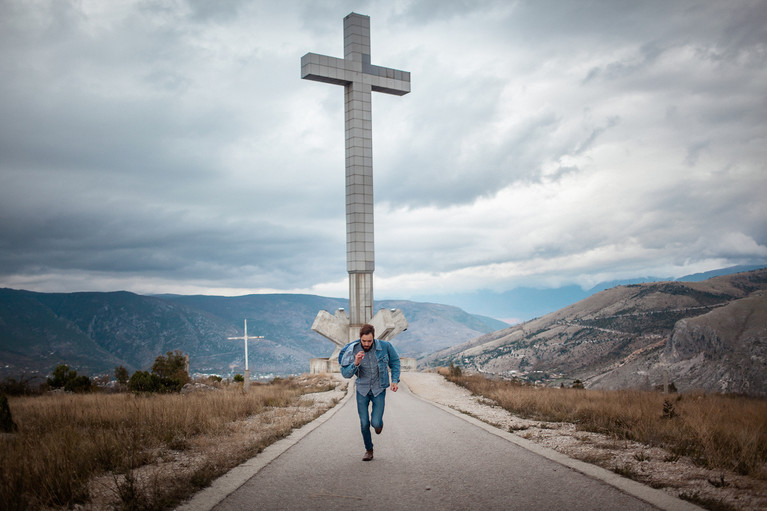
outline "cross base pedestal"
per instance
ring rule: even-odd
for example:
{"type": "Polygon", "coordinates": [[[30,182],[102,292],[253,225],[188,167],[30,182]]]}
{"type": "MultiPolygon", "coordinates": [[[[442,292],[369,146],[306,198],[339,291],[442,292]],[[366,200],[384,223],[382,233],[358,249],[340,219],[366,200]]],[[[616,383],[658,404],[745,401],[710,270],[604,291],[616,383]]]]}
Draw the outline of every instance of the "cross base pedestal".
{"type": "MultiPolygon", "coordinates": [[[[317,358],[312,360],[310,369],[313,374],[319,372],[340,372],[340,367],[337,359],[341,349],[347,344],[359,338],[359,330],[362,325],[351,324],[349,316],[344,309],[338,309],[333,315],[323,310],[319,312],[313,324],[311,329],[335,343],[335,349],[328,359],[317,358]],[[319,370],[323,365],[322,360],[328,360],[325,364],[326,371],[319,370]]],[[[369,322],[375,329],[375,338],[388,341],[407,329],[408,323],[400,309],[380,309],[369,322]]]]}

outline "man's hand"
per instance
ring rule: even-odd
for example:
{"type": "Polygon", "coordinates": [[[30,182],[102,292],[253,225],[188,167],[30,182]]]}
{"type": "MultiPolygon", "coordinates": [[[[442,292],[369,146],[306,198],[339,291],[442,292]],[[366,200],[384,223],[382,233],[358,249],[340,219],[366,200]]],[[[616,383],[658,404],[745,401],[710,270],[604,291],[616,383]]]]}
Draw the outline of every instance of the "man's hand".
{"type": "Polygon", "coordinates": [[[355,366],[359,366],[361,362],[365,355],[365,353],[364,351],[360,351],[355,355],[354,364],[355,366]]]}
{"type": "Polygon", "coordinates": [[[397,392],[398,388],[398,383],[393,383],[392,382],[391,387],[392,392],[397,392]]]}

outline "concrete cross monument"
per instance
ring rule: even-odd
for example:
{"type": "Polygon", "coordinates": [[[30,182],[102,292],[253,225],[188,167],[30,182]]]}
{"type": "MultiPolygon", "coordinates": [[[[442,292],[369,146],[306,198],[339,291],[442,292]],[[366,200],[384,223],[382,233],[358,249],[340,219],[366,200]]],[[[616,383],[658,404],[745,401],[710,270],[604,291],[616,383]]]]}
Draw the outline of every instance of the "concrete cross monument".
{"type": "Polygon", "coordinates": [[[263,339],[265,336],[248,336],[247,329],[247,318],[244,321],[244,336],[236,337],[228,337],[227,340],[244,340],[245,360],[244,388],[245,390],[249,390],[250,376],[250,372],[248,366],[248,339],[263,339]]]}
{"type": "Polygon", "coordinates": [[[321,310],[311,328],[334,342],[336,347],[328,362],[328,371],[337,370],[337,354],[345,344],[357,338],[359,327],[365,323],[374,324],[378,339],[390,339],[407,328],[407,322],[399,309],[383,310],[373,316],[373,282],[374,260],[372,144],[371,96],[373,91],[402,96],[410,92],[410,72],[371,65],[370,34],[370,17],[353,13],[344,18],[344,59],[309,53],[301,57],[301,78],[344,86],[345,93],[346,221],[347,271],[349,275],[349,294],[350,316],[341,308],[333,315],[321,310]]]}

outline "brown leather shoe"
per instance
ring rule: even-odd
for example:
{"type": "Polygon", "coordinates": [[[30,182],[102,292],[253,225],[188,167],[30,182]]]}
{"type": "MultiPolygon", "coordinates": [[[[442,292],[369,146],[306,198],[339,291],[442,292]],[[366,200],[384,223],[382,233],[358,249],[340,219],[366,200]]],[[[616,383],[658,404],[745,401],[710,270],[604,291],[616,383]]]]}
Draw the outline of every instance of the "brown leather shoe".
{"type": "Polygon", "coordinates": [[[371,461],[373,458],[373,450],[371,449],[372,450],[367,450],[365,454],[362,459],[364,461],[371,461]]]}
{"type": "Polygon", "coordinates": [[[374,428],[376,434],[380,434],[382,432],[383,426],[379,427],[374,428]]]}

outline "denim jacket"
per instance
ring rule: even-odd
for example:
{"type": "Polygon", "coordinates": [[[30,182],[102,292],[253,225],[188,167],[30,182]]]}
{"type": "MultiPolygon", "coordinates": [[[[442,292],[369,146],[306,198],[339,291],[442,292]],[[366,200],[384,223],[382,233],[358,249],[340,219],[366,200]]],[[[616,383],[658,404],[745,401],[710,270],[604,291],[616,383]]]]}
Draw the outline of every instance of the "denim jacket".
{"type": "MultiPolygon", "coordinates": [[[[375,351],[378,364],[380,381],[381,388],[386,388],[390,386],[389,379],[389,367],[391,370],[391,379],[393,383],[399,383],[400,379],[400,359],[394,347],[389,342],[376,339],[374,339],[375,351]]],[[[361,342],[357,340],[346,345],[339,354],[338,359],[341,369],[342,375],[346,378],[350,378],[357,373],[359,367],[354,365],[354,347],[361,342]]]]}

